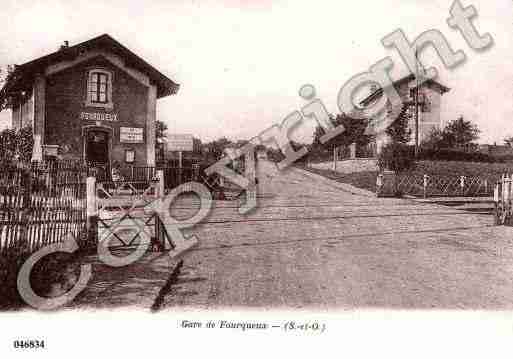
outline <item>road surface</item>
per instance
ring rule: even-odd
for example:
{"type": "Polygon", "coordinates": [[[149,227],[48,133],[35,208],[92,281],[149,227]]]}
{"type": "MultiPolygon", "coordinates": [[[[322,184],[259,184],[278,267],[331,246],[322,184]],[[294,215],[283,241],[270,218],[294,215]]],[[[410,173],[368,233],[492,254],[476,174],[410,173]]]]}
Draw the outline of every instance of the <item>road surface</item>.
{"type": "MultiPolygon", "coordinates": [[[[162,309],[199,308],[340,309],[368,308],[513,309],[513,228],[492,226],[492,216],[458,210],[435,204],[417,202],[413,200],[376,198],[373,194],[347,185],[339,184],[296,168],[280,173],[271,162],[260,162],[259,167],[260,186],[258,209],[245,217],[237,212],[237,202],[217,203],[210,216],[190,231],[200,238],[200,246],[184,256],[184,266],[178,281],[163,298],[162,309]]],[[[174,215],[184,215],[191,210],[177,203],[174,215]]]]}

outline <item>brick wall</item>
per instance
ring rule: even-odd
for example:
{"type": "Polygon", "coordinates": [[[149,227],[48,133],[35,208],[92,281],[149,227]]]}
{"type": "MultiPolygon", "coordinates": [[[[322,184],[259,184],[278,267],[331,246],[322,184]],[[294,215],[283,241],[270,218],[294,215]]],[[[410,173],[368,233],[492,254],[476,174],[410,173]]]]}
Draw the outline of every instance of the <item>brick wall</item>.
{"type": "Polygon", "coordinates": [[[111,161],[117,161],[124,163],[125,150],[131,148],[136,151],[136,165],[144,166],[147,162],[146,144],[128,144],[120,142],[120,127],[135,127],[144,129],[144,138],[146,142],[146,127],[148,92],[148,88],[136,80],[124,71],[103,58],[98,57],[62,71],[47,78],[46,93],[45,138],[45,145],[60,145],[62,150],[64,158],[82,159],[84,146],[82,127],[95,125],[96,121],[80,119],[80,112],[117,114],[117,122],[101,121],[101,125],[112,129],[111,161]],[[113,109],[106,109],[86,106],[87,84],[88,71],[96,67],[106,69],[112,73],[112,89],[113,109]]]}
{"type": "MultiPolygon", "coordinates": [[[[427,137],[433,128],[441,128],[440,114],[441,94],[433,88],[427,83],[422,85],[421,90],[427,103],[426,112],[424,112],[422,106],[419,104],[419,140],[420,142],[427,137]]],[[[413,82],[409,84],[405,82],[397,89],[399,94],[404,101],[410,101],[410,86],[413,82]]],[[[413,115],[409,126],[412,131],[411,144],[414,144],[415,136],[415,120],[413,115]]],[[[410,111],[414,111],[414,107],[411,107],[410,111]]]]}

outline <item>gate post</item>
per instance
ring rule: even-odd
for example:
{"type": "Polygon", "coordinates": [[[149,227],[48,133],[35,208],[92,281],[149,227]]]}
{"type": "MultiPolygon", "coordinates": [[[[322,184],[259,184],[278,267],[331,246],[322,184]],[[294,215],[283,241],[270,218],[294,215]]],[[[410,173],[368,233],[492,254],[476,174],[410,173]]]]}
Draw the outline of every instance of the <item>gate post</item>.
{"type": "Polygon", "coordinates": [[[336,171],[337,167],[337,151],[335,145],[333,148],[333,171],[336,171]]]}
{"type": "Polygon", "coordinates": [[[89,245],[96,244],[97,239],[98,227],[98,212],[96,190],[96,177],[87,177],[86,182],[86,213],[87,217],[86,221],[87,237],[87,241],[89,245]]]}
{"type": "Polygon", "coordinates": [[[505,195],[504,200],[505,198],[505,204],[504,208],[505,212],[505,216],[504,224],[507,224],[510,218],[511,204],[511,177],[513,177],[513,176],[507,175],[505,177],[505,186],[504,184],[505,190],[505,195]]]}
{"type": "Polygon", "coordinates": [[[383,175],[384,174],[380,173],[377,175],[376,182],[376,196],[379,197],[380,197],[382,191],[383,183],[383,175]]]}
{"type": "Polygon", "coordinates": [[[499,195],[500,191],[499,186],[500,181],[498,179],[495,185],[493,193],[494,207],[494,224],[496,225],[500,225],[500,221],[499,204],[499,195]]]}
{"type": "Polygon", "coordinates": [[[497,204],[499,201],[499,183],[501,182],[497,181],[495,186],[494,189],[493,195],[494,201],[497,204]]]}
{"type": "Polygon", "coordinates": [[[157,179],[158,179],[157,186],[155,190],[155,196],[157,199],[163,197],[165,192],[165,191],[164,170],[161,169],[156,171],[157,179]]]}
{"type": "Polygon", "coordinates": [[[192,165],[193,171],[193,181],[199,182],[200,174],[200,165],[198,164],[194,164],[192,165]]]}
{"type": "Polygon", "coordinates": [[[427,174],[424,174],[423,177],[423,198],[427,198],[427,194],[428,178],[429,178],[427,174]]]}
{"type": "Polygon", "coordinates": [[[159,213],[162,209],[164,199],[165,191],[165,182],[164,175],[165,171],[161,169],[156,170],[156,182],[154,182],[155,187],[154,189],[154,193],[158,209],[154,207],[153,211],[154,221],[154,237],[152,238],[152,242],[155,241],[160,248],[160,250],[165,250],[165,241],[162,235],[162,225],[160,221],[159,213]]]}

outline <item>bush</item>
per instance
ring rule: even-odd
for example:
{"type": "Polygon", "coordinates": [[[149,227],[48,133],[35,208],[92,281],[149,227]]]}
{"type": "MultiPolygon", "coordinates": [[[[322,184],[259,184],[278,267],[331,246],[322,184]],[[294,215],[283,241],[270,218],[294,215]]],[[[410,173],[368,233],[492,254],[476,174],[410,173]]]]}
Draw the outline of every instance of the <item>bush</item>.
{"type": "Polygon", "coordinates": [[[378,165],[381,170],[387,169],[396,172],[402,172],[410,169],[414,167],[415,161],[413,148],[411,146],[399,143],[390,143],[383,147],[381,152],[378,157],[378,165]]]}
{"type": "Polygon", "coordinates": [[[451,161],[478,162],[486,162],[491,163],[500,162],[504,162],[504,159],[496,158],[487,154],[476,152],[465,152],[456,150],[448,149],[441,149],[437,150],[433,149],[421,149],[418,155],[418,160],[428,160],[451,161]]]}
{"type": "MultiPolygon", "coordinates": [[[[31,287],[36,294],[44,297],[48,297],[55,293],[57,289],[61,291],[60,295],[70,290],[74,285],[80,274],[80,262],[86,252],[82,250],[70,254],[66,253],[58,252],[50,254],[44,257],[33,266],[30,278],[31,287]]],[[[24,263],[30,256],[29,252],[19,253],[12,251],[4,251],[0,257],[0,280],[2,284],[2,295],[0,298],[0,310],[13,310],[22,308],[27,305],[23,300],[18,291],[17,285],[18,273],[24,263]]]]}
{"type": "Polygon", "coordinates": [[[34,144],[33,132],[31,127],[24,127],[18,131],[16,135],[17,137],[17,155],[19,156],[19,160],[23,162],[30,162],[32,157],[33,150],[34,144]]]}
{"type": "Polygon", "coordinates": [[[32,128],[30,127],[25,127],[18,130],[10,129],[6,129],[0,132],[0,164],[7,165],[21,161],[21,162],[30,163],[34,142],[32,128]]]}

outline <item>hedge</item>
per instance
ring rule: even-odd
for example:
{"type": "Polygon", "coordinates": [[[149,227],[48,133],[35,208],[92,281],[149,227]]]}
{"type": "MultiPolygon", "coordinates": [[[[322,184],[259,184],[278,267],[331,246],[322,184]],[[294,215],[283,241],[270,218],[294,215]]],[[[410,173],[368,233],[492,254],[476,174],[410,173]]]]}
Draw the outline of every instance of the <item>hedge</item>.
{"type": "Polygon", "coordinates": [[[476,152],[466,152],[448,149],[435,150],[421,149],[418,155],[417,160],[429,160],[452,161],[476,162],[499,163],[504,162],[504,159],[494,157],[487,154],[476,152]]]}

